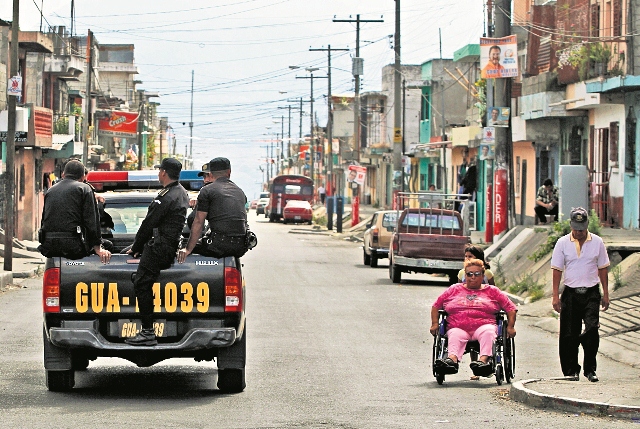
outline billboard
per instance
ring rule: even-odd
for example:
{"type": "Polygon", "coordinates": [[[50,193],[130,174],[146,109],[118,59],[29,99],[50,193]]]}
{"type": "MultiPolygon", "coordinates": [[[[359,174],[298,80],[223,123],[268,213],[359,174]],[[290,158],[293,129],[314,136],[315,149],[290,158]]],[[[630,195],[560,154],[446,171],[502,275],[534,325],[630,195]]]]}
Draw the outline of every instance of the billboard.
{"type": "Polygon", "coordinates": [[[98,123],[98,134],[103,136],[124,137],[137,137],[138,119],[139,114],[136,112],[128,112],[112,111],[107,118],[100,119],[98,123]]]}
{"type": "Polygon", "coordinates": [[[480,38],[480,45],[481,52],[480,57],[481,77],[486,79],[489,78],[505,78],[518,76],[517,52],[517,36],[513,35],[502,38],[480,38]]]}

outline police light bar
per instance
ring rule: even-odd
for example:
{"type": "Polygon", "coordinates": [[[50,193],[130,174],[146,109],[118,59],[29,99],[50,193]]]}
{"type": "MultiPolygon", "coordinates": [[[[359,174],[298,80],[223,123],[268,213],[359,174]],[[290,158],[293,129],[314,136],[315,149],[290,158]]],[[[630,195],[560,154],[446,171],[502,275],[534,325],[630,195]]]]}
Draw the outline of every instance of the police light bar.
{"type": "MultiPolygon", "coordinates": [[[[135,170],[133,171],[90,171],[87,176],[86,180],[98,191],[117,190],[115,189],[126,190],[158,189],[163,188],[158,179],[158,174],[157,170],[135,170]]],[[[200,170],[182,170],[179,181],[187,190],[196,191],[200,189],[204,184],[203,178],[197,176],[200,170]]]]}

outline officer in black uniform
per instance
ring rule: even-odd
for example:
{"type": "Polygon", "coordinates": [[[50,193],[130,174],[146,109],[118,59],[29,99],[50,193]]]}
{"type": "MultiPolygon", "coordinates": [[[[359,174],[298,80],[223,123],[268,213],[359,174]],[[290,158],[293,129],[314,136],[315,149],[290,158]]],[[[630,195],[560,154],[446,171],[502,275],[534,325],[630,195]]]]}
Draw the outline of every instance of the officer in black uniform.
{"type": "Polygon", "coordinates": [[[45,195],[40,234],[39,240],[41,244],[38,248],[45,257],[64,257],[70,259],[80,259],[93,252],[98,255],[103,263],[108,263],[112,254],[101,246],[101,237],[96,204],[94,194],[89,185],[83,183],[85,168],[83,164],[76,160],[70,160],[66,164],[62,175],[63,179],[47,190],[45,195]]]}
{"type": "Polygon", "coordinates": [[[241,257],[248,249],[246,240],[248,227],[245,206],[247,200],[244,193],[235,183],[230,180],[231,168],[229,159],[222,157],[213,159],[202,167],[202,172],[211,177],[211,182],[201,189],[198,196],[197,209],[190,236],[186,248],[179,251],[178,256],[178,262],[183,263],[187,256],[193,252],[200,238],[205,219],[208,221],[210,232],[206,246],[198,246],[201,254],[219,258],[227,256],[241,257]]]}
{"type": "Polygon", "coordinates": [[[150,205],[147,214],[136,235],[134,243],[128,253],[136,257],[141,256],[137,271],[134,276],[133,282],[142,324],[142,329],[135,337],[125,340],[129,345],[152,346],[158,344],[153,327],[153,298],[152,287],[159,275],[161,270],[169,268],[173,262],[177,251],[189,204],[189,199],[186,191],[178,181],[182,165],[178,160],[171,158],[165,158],[159,166],[158,180],[164,187],[150,205]]]}

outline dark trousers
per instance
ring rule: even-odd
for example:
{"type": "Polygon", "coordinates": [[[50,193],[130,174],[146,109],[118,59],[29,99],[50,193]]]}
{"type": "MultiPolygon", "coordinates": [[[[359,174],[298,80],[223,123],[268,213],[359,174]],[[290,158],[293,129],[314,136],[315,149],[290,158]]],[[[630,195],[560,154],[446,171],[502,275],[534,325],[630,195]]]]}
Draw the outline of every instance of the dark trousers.
{"type": "Polygon", "coordinates": [[[579,373],[581,368],[578,362],[579,345],[582,345],[584,354],[583,367],[585,375],[596,371],[597,364],[596,357],[599,346],[599,309],[601,301],[601,296],[598,286],[594,286],[587,289],[586,293],[580,294],[570,287],[565,286],[561,299],[559,350],[562,373],[567,376],[579,373]],[[581,329],[584,320],[584,331],[581,329]]]}
{"type": "Polygon", "coordinates": [[[153,286],[160,274],[160,270],[154,270],[141,265],[140,264],[134,278],[134,289],[137,300],[142,327],[144,329],[153,329],[153,294],[152,290],[153,286]]]}
{"type": "Polygon", "coordinates": [[[556,204],[550,211],[546,208],[539,205],[534,206],[534,210],[538,219],[541,223],[546,223],[547,221],[545,214],[546,215],[550,215],[554,216],[553,220],[557,222],[558,214],[558,204],[556,204]]]}

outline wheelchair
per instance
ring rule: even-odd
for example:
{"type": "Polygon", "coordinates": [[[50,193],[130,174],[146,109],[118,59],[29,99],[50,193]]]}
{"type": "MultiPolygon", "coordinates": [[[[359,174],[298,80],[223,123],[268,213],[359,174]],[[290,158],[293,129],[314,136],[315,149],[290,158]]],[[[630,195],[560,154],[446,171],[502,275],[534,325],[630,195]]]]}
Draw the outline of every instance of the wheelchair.
{"type": "MultiPolygon", "coordinates": [[[[515,351],[515,342],[513,338],[507,338],[506,327],[506,312],[500,311],[496,313],[497,331],[497,336],[492,347],[492,353],[491,366],[498,385],[502,385],[503,381],[509,384],[515,375],[515,364],[516,360],[515,351]]],[[[439,315],[438,330],[434,338],[432,362],[433,374],[438,384],[442,385],[445,379],[445,374],[437,373],[435,366],[436,359],[444,359],[448,357],[448,339],[446,335],[447,313],[443,310],[439,310],[439,315]]],[[[479,355],[480,347],[478,341],[469,341],[466,346],[465,354],[469,353],[472,361],[476,361],[479,355]]]]}

